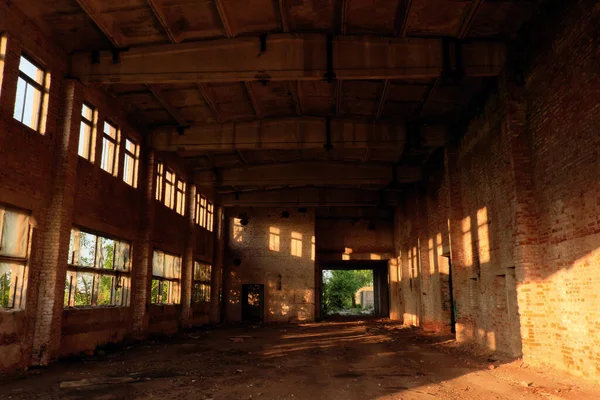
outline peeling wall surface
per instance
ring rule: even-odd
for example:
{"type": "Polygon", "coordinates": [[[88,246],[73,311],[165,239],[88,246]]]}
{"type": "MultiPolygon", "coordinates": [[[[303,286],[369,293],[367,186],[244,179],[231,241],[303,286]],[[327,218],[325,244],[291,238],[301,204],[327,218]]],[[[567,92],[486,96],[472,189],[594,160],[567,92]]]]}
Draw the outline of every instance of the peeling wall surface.
{"type": "Polygon", "coordinates": [[[534,31],[524,83],[513,82],[508,73],[499,79],[480,114],[470,122],[460,142],[440,153],[430,163],[443,165],[444,174],[440,176],[432,170],[420,189],[413,191],[396,211],[396,256],[401,268],[402,303],[405,323],[421,326],[429,330],[440,330],[449,324],[448,306],[449,294],[444,287],[448,268],[444,256],[449,256],[452,263],[453,290],[457,340],[477,343],[489,349],[517,356],[522,354],[526,362],[541,366],[551,366],[592,378],[600,377],[598,345],[600,341],[598,297],[599,292],[600,200],[598,149],[600,145],[600,123],[597,25],[600,20],[600,7],[596,2],[582,1],[565,13],[559,7],[537,16],[532,25],[534,31]]]}
{"type": "Polygon", "coordinates": [[[314,210],[310,208],[301,213],[295,209],[271,208],[267,209],[233,208],[228,210],[227,226],[229,238],[224,272],[226,276],[224,284],[227,320],[231,322],[242,321],[242,285],[251,284],[264,285],[264,322],[312,321],[315,316],[315,271],[312,244],[314,236],[314,210]],[[247,225],[242,225],[240,216],[247,217],[247,225]],[[241,263],[235,266],[236,258],[241,263]],[[288,212],[287,217],[281,215],[288,212]]]}

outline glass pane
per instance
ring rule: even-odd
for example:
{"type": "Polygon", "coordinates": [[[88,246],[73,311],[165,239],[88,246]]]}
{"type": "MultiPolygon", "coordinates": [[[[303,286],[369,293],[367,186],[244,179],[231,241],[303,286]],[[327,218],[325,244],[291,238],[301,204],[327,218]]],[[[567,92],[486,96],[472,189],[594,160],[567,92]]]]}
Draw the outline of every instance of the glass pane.
{"type": "Polygon", "coordinates": [[[11,284],[12,278],[12,269],[10,264],[0,263],[0,307],[7,308],[12,306],[12,301],[13,289],[11,284]]]}
{"type": "Polygon", "coordinates": [[[194,269],[193,276],[193,280],[201,280],[202,272],[202,266],[200,263],[196,262],[194,262],[194,269]]]}
{"type": "Polygon", "coordinates": [[[89,107],[85,104],[83,104],[82,109],[82,116],[87,119],[87,120],[92,121],[93,115],[93,109],[89,107]]]}
{"type": "Polygon", "coordinates": [[[167,281],[163,281],[162,284],[162,293],[161,291],[162,301],[160,301],[164,304],[168,304],[172,303],[172,301],[169,297],[170,289],[171,282],[167,281]]]}
{"type": "Polygon", "coordinates": [[[172,278],[179,279],[180,279],[181,275],[181,258],[179,257],[174,257],[173,268],[173,274],[172,278]]]}
{"type": "Polygon", "coordinates": [[[174,278],[174,257],[170,255],[165,255],[165,270],[164,277],[169,278],[174,278]]]}
{"type": "Polygon", "coordinates": [[[164,275],[164,262],[165,254],[159,251],[154,251],[153,258],[153,270],[152,275],[157,276],[163,277],[164,275]]]}
{"type": "Polygon", "coordinates": [[[27,85],[25,81],[21,78],[18,79],[14,111],[14,118],[19,121],[23,121],[23,109],[25,101],[25,94],[27,85]]]}
{"type": "Polygon", "coordinates": [[[2,241],[0,248],[0,255],[23,258],[27,257],[27,242],[29,230],[29,217],[25,214],[9,210],[5,210],[4,222],[2,236],[1,235],[2,241]]]}
{"type": "Polygon", "coordinates": [[[43,71],[37,67],[25,57],[21,56],[19,70],[24,73],[29,77],[37,82],[37,83],[42,84],[43,80],[43,71]]]}
{"type": "Polygon", "coordinates": [[[82,123],[80,129],[79,145],[78,152],[79,156],[89,159],[90,155],[91,135],[91,127],[84,123],[82,123]]]}
{"type": "Polygon", "coordinates": [[[80,248],[79,259],[77,265],[82,266],[91,267],[95,267],[95,260],[96,236],[85,232],[80,232],[80,248]]]}
{"type": "Polygon", "coordinates": [[[98,263],[98,268],[109,269],[113,269],[113,264],[115,253],[114,255],[115,249],[115,241],[111,239],[100,237],[100,251],[98,263]]]}
{"type": "Polygon", "coordinates": [[[37,129],[38,125],[39,112],[42,99],[42,95],[41,91],[35,88],[31,85],[27,83],[27,87],[25,96],[24,107],[23,119],[20,121],[24,124],[33,129],[37,129]]]}
{"type": "Polygon", "coordinates": [[[117,136],[117,128],[111,124],[107,122],[105,122],[104,129],[104,133],[112,138],[116,140],[117,136]]]}
{"type": "Polygon", "coordinates": [[[126,139],[126,150],[130,152],[135,155],[136,153],[136,144],[131,141],[132,140],[126,139]]]}
{"type": "Polygon", "coordinates": [[[113,173],[113,165],[114,157],[115,145],[107,139],[103,138],[102,158],[101,161],[101,168],[110,173],[113,173]]]}
{"type": "Polygon", "coordinates": [[[151,303],[154,304],[158,304],[159,297],[158,296],[159,292],[159,288],[160,284],[159,285],[159,280],[154,279],[152,280],[151,293],[151,303]]]}
{"type": "Polygon", "coordinates": [[[130,271],[130,245],[125,242],[117,242],[116,245],[115,268],[120,271],[130,271]]]}
{"type": "Polygon", "coordinates": [[[114,280],[115,278],[111,276],[100,276],[99,286],[98,291],[97,305],[102,306],[113,305],[112,299],[113,287],[114,280]]]}
{"type": "Polygon", "coordinates": [[[94,282],[94,278],[93,274],[89,273],[77,273],[77,281],[75,289],[74,300],[74,306],[90,306],[92,303],[92,293],[93,289],[92,286],[94,282]]]}

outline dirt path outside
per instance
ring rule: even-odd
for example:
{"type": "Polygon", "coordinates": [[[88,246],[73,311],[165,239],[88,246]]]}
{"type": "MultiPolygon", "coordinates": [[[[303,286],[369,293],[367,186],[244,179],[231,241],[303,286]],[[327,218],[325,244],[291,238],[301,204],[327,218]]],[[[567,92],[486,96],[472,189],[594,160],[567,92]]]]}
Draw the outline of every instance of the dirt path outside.
{"type": "Polygon", "coordinates": [[[93,357],[58,362],[45,369],[34,369],[20,375],[0,379],[0,399],[96,399],[100,400],[169,399],[266,399],[344,399],[404,399],[408,400],[455,399],[503,399],[600,400],[600,387],[590,382],[552,371],[534,369],[517,360],[494,358],[457,344],[451,338],[425,334],[385,320],[319,323],[299,325],[277,325],[234,327],[200,330],[167,339],[97,352],[93,357]]]}

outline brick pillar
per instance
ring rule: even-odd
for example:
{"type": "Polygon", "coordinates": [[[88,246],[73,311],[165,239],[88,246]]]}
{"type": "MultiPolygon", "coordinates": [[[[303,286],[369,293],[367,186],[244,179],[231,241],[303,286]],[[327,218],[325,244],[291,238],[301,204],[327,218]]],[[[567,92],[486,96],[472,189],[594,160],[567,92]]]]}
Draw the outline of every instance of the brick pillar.
{"type": "Polygon", "coordinates": [[[500,86],[506,112],[505,121],[510,147],[510,163],[514,186],[514,208],[513,243],[514,273],[507,273],[507,285],[511,290],[507,295],[512,350],[514,355],[519,356],[530,344],[537,345],[531,327],[535,325],[535,316],[544,314],[545,305],[539,306],[539,299],[544,298],[544,293],[537,283],[540,273],[539,269],[543,265],[538,245],[537,212],[532,170],[530,137],[527,128],[527,102],[525,96],[525,89],[508,81],[504,75],[500,86]],[[534,314],[533,319],[528,314],[534,314]]]}
{"type": "Polygon", "coordinates": [[[193,270],[194,258],[194,246],[196,241],[195,228],[195,209],[196,187],[193,182],[188,182],[187,186],[186,197],[187,210],[186,214],[187,224],[186,231],[187,229],[185,250],[183,255],[181,277],[181,301],[182,309],[180,322],[182,327],[189,327],[192,316],[192,311],[191,307],[192,299],[193,270]]]}
{"type": "Polygon", "coordinates": [[[221,323],[221,294],[223,282],[223,264],[226,241],[225,212],[224,208],[220,206],[216,206],[215,213],[214,245],[213,256],[213,263],[211,281],[212,281],[211,294],[211,302],[210,319],[211,323],[216,324],[221,323]]]}
{"type": "Polygon", "coordinates": [[[150,300],[149,297],[151,281],[152,255],[152,236],[154,224],[154,198],[155,194],[154,175],[156,168],[155,152],[144,145],[141,150],[142,170],[142,177],[140,187],[142,194],[141,214],[137,237],[134,244],[132,279],[132,297],[131,301],[132,319],[132,328],[134,337],[143,338],[148,325],[148,313],[150,300]]]}
{"type": "Polygon", "coordinates": [[[48,206],[42,244],[43,254],[39,279],[38,306],[34,333],[32,357],[32,365],[46,365],[58,357],[60,348],[62,315],[68,253],[73,212],[78,156],[78,146],[81,110],[82,104],[82,85],[74,80],[64,80],[63,85],[62,105],[60,117],[61,123],[55,133],[55,157],[54,161],[52,191],[48,206]]]}

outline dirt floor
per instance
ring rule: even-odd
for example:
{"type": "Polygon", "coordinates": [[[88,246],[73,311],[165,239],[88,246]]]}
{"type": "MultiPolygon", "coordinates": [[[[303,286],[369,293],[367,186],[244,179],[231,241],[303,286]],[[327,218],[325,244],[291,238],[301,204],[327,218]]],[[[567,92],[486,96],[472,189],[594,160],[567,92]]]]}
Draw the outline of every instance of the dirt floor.
{"type": "Polygon", "coordinates": [[[55,363],[46,369],[35,369],[18,376],[5,377],[0,380],[0,399],[215,399],[468,399],[600,399],[600,386],[562,374],[537,370],[518,361],[493,359],[484,354],[476,354],[446,337],[427,335],[388,321],[357,321],[296,325],[274,325],[211,329],[182,334],[176,337],[112,350],[99,351],[92,357],[55,363]]]}

